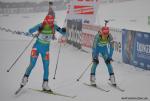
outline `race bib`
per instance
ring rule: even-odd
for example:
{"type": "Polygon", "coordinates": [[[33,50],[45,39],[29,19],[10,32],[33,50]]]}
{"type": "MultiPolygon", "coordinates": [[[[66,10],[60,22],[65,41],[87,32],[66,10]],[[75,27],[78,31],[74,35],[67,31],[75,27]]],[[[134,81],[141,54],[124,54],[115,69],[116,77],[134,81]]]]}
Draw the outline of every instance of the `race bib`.
{"type": "Polygon", "coordinates": [[[51,38],[51,35],[39,34],[38,38],[43,41],[47,41],[50,42],[51,38]]]}

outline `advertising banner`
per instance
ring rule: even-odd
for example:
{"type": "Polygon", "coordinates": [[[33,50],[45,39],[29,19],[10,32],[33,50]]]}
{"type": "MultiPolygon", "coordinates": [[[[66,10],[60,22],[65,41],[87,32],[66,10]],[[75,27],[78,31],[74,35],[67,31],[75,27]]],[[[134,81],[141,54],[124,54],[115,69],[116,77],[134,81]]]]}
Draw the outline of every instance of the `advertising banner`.
{"type": "Polygon", "coordinates": [[[68,35],[67,36],[67,42],[80,49],[82,45],[83,46],[89,47],[92,46],[88,44],[88,46],[86,43],[87,37],[88,39],[92,36],[88,34],[87,34],[82,27],[84,23],[85,24],[94,24],[96,19],[96,12],[98,5],[98,1],[100,0],[71,0],[69,4],[68,5],[66,20],[67,24],[66,26],[68,35]]]}
{"type": "Polygon", "coordinates": [[[88,23],[90,24],[95,23],[96,13],[96,12],[98,5],[98,1],[96,0],[71,0],[69,4],[68,5],[67,15],[66,19],[70,19],[70,20],[74,19],[78,19],[82,20],[82,23],[88,23]]]}
{"type": "Polygon", "coordinates": [[[137,67],[140,67],[141,68],[150,70],[150,33],[142,32],[134,31],[123,29],[122,32],[122,50],[123,62],[129,64],[133,65],[137,67]]]}

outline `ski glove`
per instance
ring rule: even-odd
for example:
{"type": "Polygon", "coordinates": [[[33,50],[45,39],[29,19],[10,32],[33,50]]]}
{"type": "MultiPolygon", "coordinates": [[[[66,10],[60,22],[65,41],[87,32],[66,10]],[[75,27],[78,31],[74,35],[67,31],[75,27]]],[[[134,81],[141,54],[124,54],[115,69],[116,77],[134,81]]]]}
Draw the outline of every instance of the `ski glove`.
{"type": "Polygon", "coordinates": [[[38,37],[39,35],[39,33],[35,34],[34,33],[33,37],[38,37]]]}
{"type": "Polygon", "coordinates": [[[106,64],[110,64],[113,60],[112,58],[107,58],[105,61],[106,64]]]}
{"type": "Polygon", "coordinates": [[[66,32],[66,28],[64,26],[62,29],[62,32],[66,32]]]}
{"type": "Polygon", "coordinates": [[[59,32],[61,29],[59,26],[56,30],[59,32]]]}

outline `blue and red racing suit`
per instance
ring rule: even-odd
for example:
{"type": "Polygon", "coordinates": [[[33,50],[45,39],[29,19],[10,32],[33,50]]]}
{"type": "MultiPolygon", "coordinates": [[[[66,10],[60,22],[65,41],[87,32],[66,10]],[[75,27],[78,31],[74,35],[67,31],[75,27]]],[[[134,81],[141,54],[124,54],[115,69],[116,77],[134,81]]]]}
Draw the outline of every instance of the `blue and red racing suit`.
{"type": "MultiPolygon", "coordinates": [[[[30,75],[32,70],[35,66],[37,59],[39,55],[40,54],[41,54],[43,65],[44,72],[43,79],[45,81],[47,81],[49,76],[49,52],[50,42],[52,37],[54,33],[54,17],[49,15],[47,16],[46,16],[43,22],[40,26],[41,27],[39,33],[39,34],[35,43],[32,48],[30,59],[30,63],[27,69],[26,68],[25,76],[29,76],[30,75]]],[[[33,28],[34,30],[34,27],[33,28]]]]}

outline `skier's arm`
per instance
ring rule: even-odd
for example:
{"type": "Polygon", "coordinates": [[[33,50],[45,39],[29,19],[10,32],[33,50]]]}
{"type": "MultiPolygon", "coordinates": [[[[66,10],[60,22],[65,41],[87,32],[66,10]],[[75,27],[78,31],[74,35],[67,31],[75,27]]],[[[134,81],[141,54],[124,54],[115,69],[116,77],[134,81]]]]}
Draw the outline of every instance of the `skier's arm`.
{"type": "Polygon", "coordinates": [[[66,28],[61,28],[56,24],[54,24],[54,29],[60,33],[60,34],[64,36],[68,33],[66,33],[66,28]]]}
{"type": "Polygon", "coordinates": [[[113,59],[112,58],[112,57],[114,49],[114,42],[113,38],[111,34],[109,34],[109,39],[110,49],[109,58],[113,59]]]}
{"type": "Polygon", "coordinates": [[[94,51],[96,49],[98,41],[99,34],[96,34],[94,38],[92,49],[94,51]]]}
{"type": "Polygon", "coordinates": [[[98,41],[99,35],[100,34],[96,34],[94,38],[92,49],[92,58],[94,59],[98,59],[97,48],[98,41]]]}
{"type": "Polygon", "coordinates": [[[40,27],[41,29],[42,24],[40,23],[36,25],[28,30],[29,33],[33,35],[34,32],[39,31],[40,27]]]}

